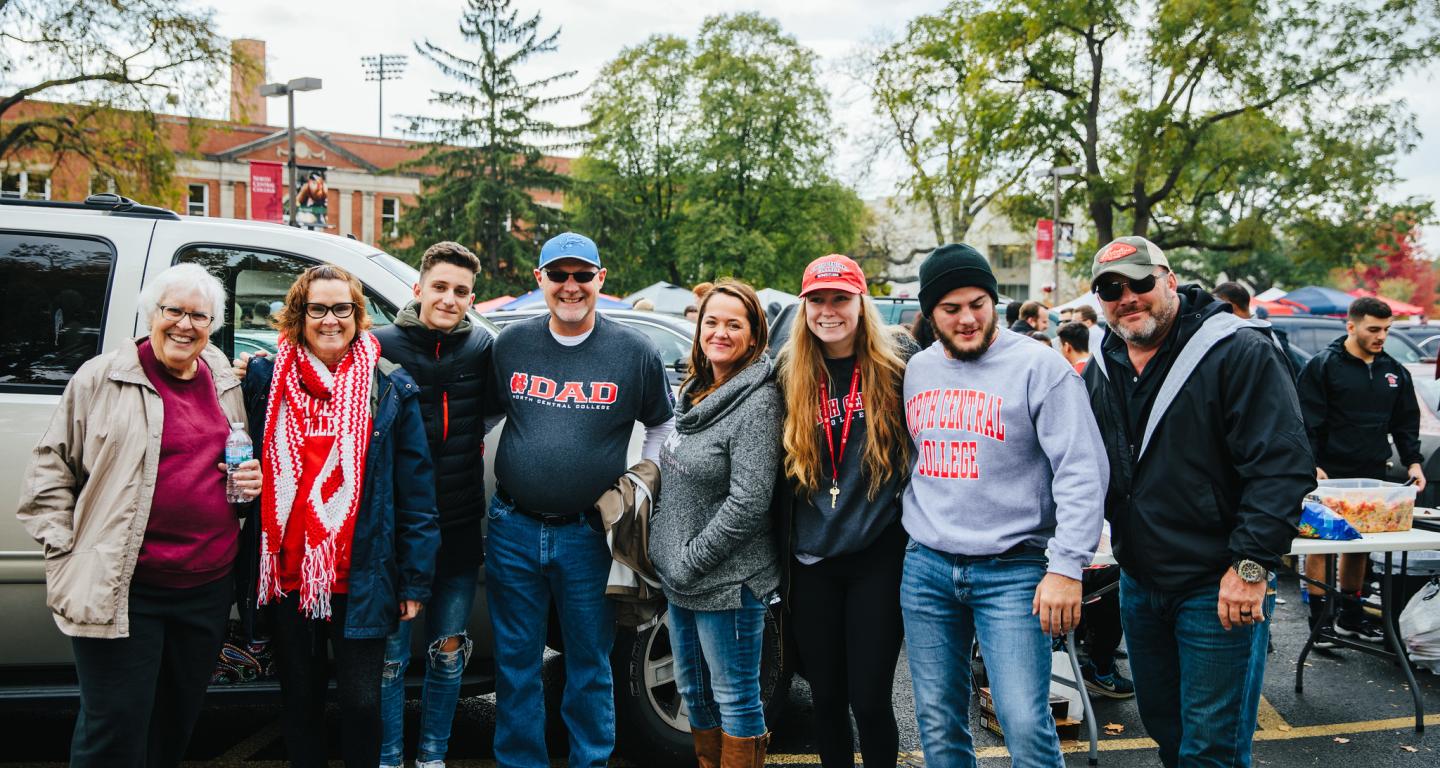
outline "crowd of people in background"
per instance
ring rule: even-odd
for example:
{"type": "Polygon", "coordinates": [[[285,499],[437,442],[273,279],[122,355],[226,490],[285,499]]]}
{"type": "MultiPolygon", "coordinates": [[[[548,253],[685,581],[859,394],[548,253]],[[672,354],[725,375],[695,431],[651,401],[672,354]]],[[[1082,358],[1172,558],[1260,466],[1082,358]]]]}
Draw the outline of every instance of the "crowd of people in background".
{"type": "MultiPolygon", "coordinates": [[[[774,358],[767,349],[773,313],[748,284],[728,278],[696,287],[689,372],[676,394],[650,341],[594,309],[607,274],[594,241],[570,232],[545,241],[533,274],[550,311],[489,336],[468,319],[481,262],[459,243],[437,243],[426,252],[412,301],[391,325],[373,331],[359,281],[335,265],[301,273],[280,306],[256,305],[247,321],[280,331],[275,355],[229,361],[207,342],[225,321],[225,288],[199,266],[177,265],[149,284],[142,299],[150,334],[86,363],[71,381],[30,466],[19,518],[45,549],[54,620],[72,638],[82,694],[70,758],[76,766],[177,765],[184,754],[236,594],[245,630],[274,638],[288,758],[296,767],[326,764],[324,705],[333,674],[347,767],[403,765],[405,676],[416,643],[425,649],[416,768],[443,767],[471,640],[467,630],[483,563],[496,661],[495,761],[502,766],[548,766],[541,667],[551,612],[564,642],[565,685],[560,705],[572,766],[606,766],[616,741],[611,655],[617,616],[606,591],[619,552],[595,501],[637,472],[658,485],[648,516],[648,575],[663,593],[679,690],[701,768],[763,766],[769,742],[760,682],[767,617],[778,617],[811,688],[818,755],[826,768],[854,765],[856,737],[864,766],[896,765],[899,735],[891,689],[903,642],[927,766],[973,766],[971,662],[982,660],[1014,766],[1063,765],[1048,695],[1055,638],[1077,632],[1087,689],[1135,701],[1165,766],[1249,765],[1274,600],[1273,584],[1316,476],[1380,477],[1392,434],[1413,479],[1422,485],[1410,375],[1382,352],[1390,311],[1374,299],[1352,303],[1347,333],[1295,377],[1267,325],[1251,321],[1243,287],[1181,285],[1161,248],[1141,237],[1122,237],[1098,249],[1090,271],[1095,304],[1065,311],[1051,342],[1049,309],[1035,300],[1001,305],[989,262],[967,244],[938,247],[920,265],[919,314],[909,329],[884,325],[860,265],[842,254],[818,258],[804,269],[794,325],[774,358]],[[218,450],[233,423],[247,426],[259,454],[233,474],[242,500],[231,503],[218,450]],[[492,498],[484,495],[483,435],[503,417],[492,498]],[[635,423],[644,428],[641,466],[625,466],[635,423]],[[1095,563],[1106,519],[1116,568],[1095,563]],[[1122,628],[1131,675],[1118,668],[1122,628]]],[[[1379,632],[1357,607],[1363,560],[1341,560],[1338,632],[1364,638],[1379,632]]]]}

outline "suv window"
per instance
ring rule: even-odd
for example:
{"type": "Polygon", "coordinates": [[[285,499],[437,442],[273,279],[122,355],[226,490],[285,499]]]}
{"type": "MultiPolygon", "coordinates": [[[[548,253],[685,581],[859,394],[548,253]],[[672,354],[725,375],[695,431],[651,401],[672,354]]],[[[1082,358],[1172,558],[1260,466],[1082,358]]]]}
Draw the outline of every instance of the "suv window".
{"type": "MultiPolygon", "coordinates": [[[[279,333],[269,325],[271,314],[282,306],[288,290],[300,273],[319,262],[290,254],[258,251],[225,246],[193,246],[183,249],[177,256],[174,263],[197,263],[220,279],[226,290],[228,299],[227,315],[229,322],[210,339],[229,356],[260,351],[275,352],[279,333]]],[[[366,288],[367,311],[376,327],[392,323],[398,310],[366,288]]]]}
{"type": "Polygon", "coordinates": [[[63,388],[81,364],[99,354],[109,282],[115,258],[113,246],[96,239],[0,231],[0,326],[0,387],[22,386],[63,388]]]}
{"type": "Polygon", "coordinates": [[[676,362],[682,360],[688,360],[691,350],[691,342],[681,337],[672,331],[646,322],[632,322],[629,326],[644,333],[656,347],[659,352],[666,367],[670,368],[676,362]]]}

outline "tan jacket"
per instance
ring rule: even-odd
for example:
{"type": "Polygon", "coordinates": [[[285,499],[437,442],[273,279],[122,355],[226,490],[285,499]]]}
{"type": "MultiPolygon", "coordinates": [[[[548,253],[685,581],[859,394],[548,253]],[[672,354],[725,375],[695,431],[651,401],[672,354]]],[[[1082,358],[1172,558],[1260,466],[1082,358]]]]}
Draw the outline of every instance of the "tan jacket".
{"type": "MultiPolygon", "coordinates": [[[[163,424],[163,402],[141,367],[136,343],[127,339],[119,348],[84,363],[66,387],[48,429],[32,453],[17,514],[22,525],[43,547],[46,564],[47,602],[61,631],[73,637],[116,638],[129,636],[128,603],[130,584],[147,525],[156,479],[163,424]]],[[[230,422],[246,421],[241,386],[224,354],[211,345],[202,350],[202,358],[209,367],[222,409],[230,422]]]]}
{"type": "Polygon", "coordinates": [[[660,490],[660,469],[652,460],[641,460],[620,477],[596,502],[594,507],[602,519],[612,554],[612,561],[605,594],[615,602],[617,622],[622,626],[632,627],[642,631],[655,623],[664,605],[664,596],[649,554],[649,520],[654,501],[660,490]]]}

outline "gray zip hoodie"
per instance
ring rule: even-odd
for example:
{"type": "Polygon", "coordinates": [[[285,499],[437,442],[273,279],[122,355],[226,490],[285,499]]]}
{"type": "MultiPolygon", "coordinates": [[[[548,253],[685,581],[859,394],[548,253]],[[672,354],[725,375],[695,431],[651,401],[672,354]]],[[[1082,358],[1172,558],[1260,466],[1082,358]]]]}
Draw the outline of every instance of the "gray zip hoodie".
{"type": "Polygon", "coordinates": [[[774,382],[771,359],[767,356],[736,374],[697,405],[688,404],[688,385],[677,406],[676,429],[662,447],[660,458],[661,488],[658,509],[651,517],[650,555],[669,601],[686,609],[714,611],[741,608],[741,586],[762,600],[779,585],[779,563],[771,531],[770,502],[777,474],[781,440],[782,400],[774,382]]]}

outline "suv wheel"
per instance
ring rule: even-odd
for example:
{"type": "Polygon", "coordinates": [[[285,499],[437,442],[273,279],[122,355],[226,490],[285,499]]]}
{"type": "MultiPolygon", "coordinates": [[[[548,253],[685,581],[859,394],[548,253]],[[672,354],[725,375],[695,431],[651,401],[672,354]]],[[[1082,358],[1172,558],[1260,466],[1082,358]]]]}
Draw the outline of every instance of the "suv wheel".
{"type": "MultiPolygon", "coordinates": [[[[612,657],[617,713],[617,733],[620,751],[633,759],[641,755],[645,765],[694,765],[693,747],[689,734],[688,711],[678,689],[667,614],[655,627],[638,633],[631,629],[619,628],[612,657]]],[[[761,698],[765,708],[767,723],[772,731],[790,690],[791,674],[785,663],[780,636],[780,624],[776,617],[777,606],[767,616],[761,663],[761,698]]]]}

